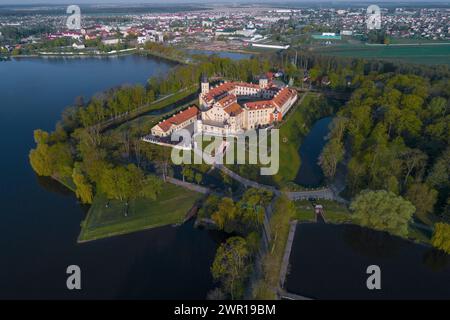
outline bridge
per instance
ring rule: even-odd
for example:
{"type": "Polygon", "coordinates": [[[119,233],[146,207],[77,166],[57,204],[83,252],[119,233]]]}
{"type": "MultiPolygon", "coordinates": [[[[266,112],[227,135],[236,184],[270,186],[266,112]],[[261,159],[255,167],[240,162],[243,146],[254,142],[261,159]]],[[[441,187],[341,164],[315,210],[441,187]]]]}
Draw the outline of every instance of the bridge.
{"type": "Polygon", "coordinates": [[[220,170],[225,174],[237,181],[246,187],[262,189],[269,191],[278,196],[282,194],[286,195],[290,200],[300,200],[317,199],[330,200],[337,201],[342,203],[346,203],[347,201],[338,196],[336,191],[332,188],[329,187],[311,190],[297,191],[292,192],[288,191],[281,191],[273,186],[266,185],[250,180],[239,175],[222,164],[215,163],[214,167],[220,170]]]}

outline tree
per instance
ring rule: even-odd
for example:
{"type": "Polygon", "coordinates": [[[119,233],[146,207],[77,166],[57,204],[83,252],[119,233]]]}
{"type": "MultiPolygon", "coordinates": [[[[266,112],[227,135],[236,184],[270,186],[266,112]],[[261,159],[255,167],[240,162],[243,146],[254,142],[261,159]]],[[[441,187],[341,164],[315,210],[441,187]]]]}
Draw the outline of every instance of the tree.
{"type": "Polygon", "coordinates": [[[52,176],[61,178],[66,177],[71,177],[73,169],[73,163],[72,152],[69,144],[60,142],[49,147],[50,163],[52,170],[52,176]]]}
{"type": "Polygon", "coordinates": [[[437,248],[441,250],[442,250],[448,254],[450,254],[450,224],[442,223],[436,223],[434,227],[435,227],[432,239],[431,240],[432,245],[437,248]]]}
{"type": "Polygon", "coordinates": [[[59,142],[49,146],[46,142],[49,138],[49,135],[40,130],[35,130],[35,139],[37,143],[36,149],[31,150],[29,156],[30,163],[35,172],[39,175],[44,176],[50,176],[62,178],[72,176],[72,168],[73,162],[71,149],[68,143],[59,142]]]}
{"type": "Polygon", "coordinates": [[[143,172],[133,164],[126,166],[120,166],[104,169],[100,182],[102,192],[106,194],[109,199],[115,199],[123,201],[130,199],[134,199],[138,197],[142,194],[142,182],[144,178],[143,172]]]}
{"type": "Polygon", "coordinates": [[[450,177],[450,148],[447,148],[443,153],[436,161],[431,170],[426,180],[427,183],[434,187],[439,189],[444,188],[449,185],[450,177]]]}
{"type": "Polygon", "coordinates": [[[340,140],[336,139],[331,139],[326,145],[323,149],[321,154],[319,158],[319,163],[324,173],[327,178],[333,178],[335,174],[338,163],[343,159],[344,155],[344,145],[340,140]]]}
{"type": "Polygon", "coordinates": [[[405,196],[416,208],[416,213],[419,217],[424,218],[428,214],[432,212],[437,199],[438,193],[436,190],[429,188],[426,184],[422,183],[413,183],[408,189],[405,196]]]}
{"type": "Polygon", "coordinates": [[[93,199],[93,190],[92,186],[87,179],[81,170],[80,165],[79,163],[76,163],[72,174],[72,179],[76,187],[76,196],[80,199],[82,203],[86,203],[88,204],[92,203],[93,199]]]}
{"type": "Polygon", "coordinates": [[[253,188],[249,188],[244,194],[241,200],[238,204],[239,212],[238,219],[240,224],[244,230],[243,231],[247,232],[252,229],[255,229],[263,223],[265,214],[265,208],[270,202],[273,196],[271,192],[264,190],[253,188]]]}
{"type": "Polygon", "coordinates": [[[238,209],[232,199],[226,197],[221,200],[217,207],[216,211],[212,213],[211,217],[213,221],[217,224],[218,228],[227,231],[225,232],[230,232],[234,231],[234,223],[237,217],[238,213],[238,209]]]}
{"type": "Polygon", "coordinates": [[[195,176],[195,180],[197,184],[200,184],[203,178],[202,174],[200,173],[196,173],[195,176]]]}
{"type": "Polygon", "coordinates": [[[367,190],[360,193],[351,203],[350,208],[354,213],[354,217],[361,225],[380,230],[386,231],[393,234],[405,237],[408,235],[408,225],[415,210],[414,206],[408,201],[399,196],[397,196],[393,193],[382,190],[378,191],[373,191],[367,190]]]}
{"type": "Polygon", "coordinates": [[[49,176],[52,174],[52,170],[49,151],[49,148],[47,144],[41,144],[41,143],[37,145],[36,149],[31,150],[29,155],[30,163],[33,169],[38,175],[43,176],[49,176]]]}
{"type": "Polygon", "coordinates": [[[34,129],[34,139],[36,144],[47,144],[49,140],[49,133],[45,131],[40,129],[36,129],[35,131],[34,129]]]}
{"type": "Polygon", "coordinates": [[[215,280],[221,282],[224,289],[231,297],[231,299],[237,299],[242,298],[244,291],[244,283],[249,273],[249,252],[244,238],[240,237],[231,237],[218,248],[214,261],[211,268],[212,275],[215,280]]]}
{"type": "Polygon", "coordinates": [[[414,170],[419,173],[421,172],[421,171],[424,167],[426,165],[427,155],[418,149],[407,149],[402,155],[406,169],[406,174],[404,180],[404,184],[405,186],[408,181],[409,177],[413,171],[414,170]]]}
{"type": "Polygon", "coordinates": [[[162,188],[162,182],[158,177],[151,175],[146,176],[142,181],[142,185],[140,195],[145,198],[148,198],[154,200],[156,199],[158,194],[161,192],[162,188]]]}

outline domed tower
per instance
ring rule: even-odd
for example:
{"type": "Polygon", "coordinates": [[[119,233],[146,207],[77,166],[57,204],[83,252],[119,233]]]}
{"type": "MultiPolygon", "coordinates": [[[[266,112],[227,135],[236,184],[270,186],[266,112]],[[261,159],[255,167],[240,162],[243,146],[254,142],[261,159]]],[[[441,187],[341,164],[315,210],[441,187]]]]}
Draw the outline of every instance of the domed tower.
{"type": "Polygon", "coordinates": [[[201,80],[201,93],[204,94],[208,93],[210,89],[210,85],[207,76],[203,74],[201,80]]]}

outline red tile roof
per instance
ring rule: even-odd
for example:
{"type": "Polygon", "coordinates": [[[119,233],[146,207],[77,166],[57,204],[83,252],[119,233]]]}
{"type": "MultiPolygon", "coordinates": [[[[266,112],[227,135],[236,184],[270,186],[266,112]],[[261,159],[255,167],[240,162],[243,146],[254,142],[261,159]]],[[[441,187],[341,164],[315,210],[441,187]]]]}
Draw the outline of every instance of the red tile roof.
{"type": "Polygon", "coordinates": [[[240,114],[243,110],[241,106],[237,103],[233,103],[224,109],[224,111],[231,115],[236,115],[240,114]]]}
{"type": "Polygon", "coordinates": [[[292,90],[286,87],[285,87],[276,94],[272,101],[279,107],[280,107],[283,105],[291,98],[295,95],[295,92],[292,90]]]}
{"type": "Polygon", "coordinates": [[[158,124],[159,127],[165,132],[166,132],[170,129],[172,125],[177,125],[182,123],[190,119],[195,116],[197,116],[199,112],[198,108],[194,105],[174,115],[158,124]]]}
{"type": "Polygon", "coordinates": [[[234,83],[230,82],[225,82],[218,86],[211,89],[210,90],[206,95],[205,93],[205,100],[208,101],[209,101],[216,98],[216,97],[221,95],[232,90],[235,86],[234,83]]]}
{"type": "Polygon", "coordinates": [[[273,108],[274,106],[272,100],[260,100],[262,101],[257,101],[245,103],[244,106],[249,109],[252,110],[264,109],[269,108],[273,108]]]}
{"type": "Polygon", "coordinates": [[[233,103],[233,102],[237,102],[237,97],[233,94],[229,94],[227,95],[218,101],[218,102],[222,107],[226,107],[233,103]]]}
{"type": "Polygon", "coordinates": [[[259,85],[251,83],[241,82],[238,82],[234,83],[235,85],[236,86],[246,87],[256,89],[260,89],[259,85]]]}

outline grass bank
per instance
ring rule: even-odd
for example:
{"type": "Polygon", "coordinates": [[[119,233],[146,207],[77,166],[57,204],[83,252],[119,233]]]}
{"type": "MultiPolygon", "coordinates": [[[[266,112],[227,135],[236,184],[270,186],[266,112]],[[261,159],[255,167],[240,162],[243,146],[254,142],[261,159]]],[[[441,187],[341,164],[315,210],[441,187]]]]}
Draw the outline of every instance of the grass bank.
{"type": "MultiPolygon", "coordinates": [[[[334,201],[324,200],[318,200],[317,203],[322,205],[324,209],[324,216],[327,222],[336,223],[350,223],[353,221],[350,210],[344,205],[334,201]]],[[[294,202],[295,206],[295,211],[294,218],[300,222],[311,222],[315,221],[315,216],[314,209],[311,202],[304,200],[299,200],[294,202]]]]}
{"type": "Polygon", "coordinates": [[[282,197],[277,198],[274,209],[274,213],[270,221],[271,237],[268,250],[262,260],[262,277],[258,282],[254,294],[255,299],[267,299],[272,300],[277,298],[277,292],[279,288],[280,280],[280,273],[287,240],[289,235],[290,226],[289,222],[293,217],[295,213],[295,208],[292,202],[285,197],[282,197]]]}
{"type": "Polygon", "coordinates": [[[100,195],[96,196],[86,218],[81,225],[82,228],[77,242],[83,242],[125,234],[166,225],[176,224],[183,222],[185,215],[194,204],[203,195],[171,184],[165,184],[161,193],[156,200],[142,199],[132,200],[129,204],[128,215],[124,216],[125,208],[125,204],[117,200],[112,200],[108,201],[104,196],[100,195]]]}
{"type": "Polygon", "coordinates": [[[310,104],[312,100],[316,99],[318,95],[311,93],[305,93],[305,96],[300,104],[294,107],[296,108],[287,115],[287,118],[280,128],[280,156],[281,164],[278,172],[274,178],[276,182],[280,183],[286,181],[290,181],[294,180],[300,167],[301,163],[299,152],[299,148],[301,144],[303,136],[302,131],[306,126],[303,115],[303,110],[306,105],[310,104]]]}
{"type": "MultiPolygon", "coordinates": [[[[359,225],[358,221],[355,220],[347,206],[334,201],[323,200],[319,200],[318,203],[324,206],[324,216],[327,222],[327,223],[340,224],[347,223],[359,225]]],[[[315,222],[315,214],[311,202],[304,200],[299,200],[294,202],[295,204],[295,215],[292,217],[300,222],[315,222]]],[[[425,232],[415,224],[410,224],[408,237],[405,237],[405,239],[421,243],[430,244],[430,235],[425,232]]]]}
{"type": "Polygon", "coordinates": [[[57,178],[59,177],[52,177],[52,178],[60,183],[70,190],[75,193],[76,191],[76,187],[71,177],[57,178]]]}

